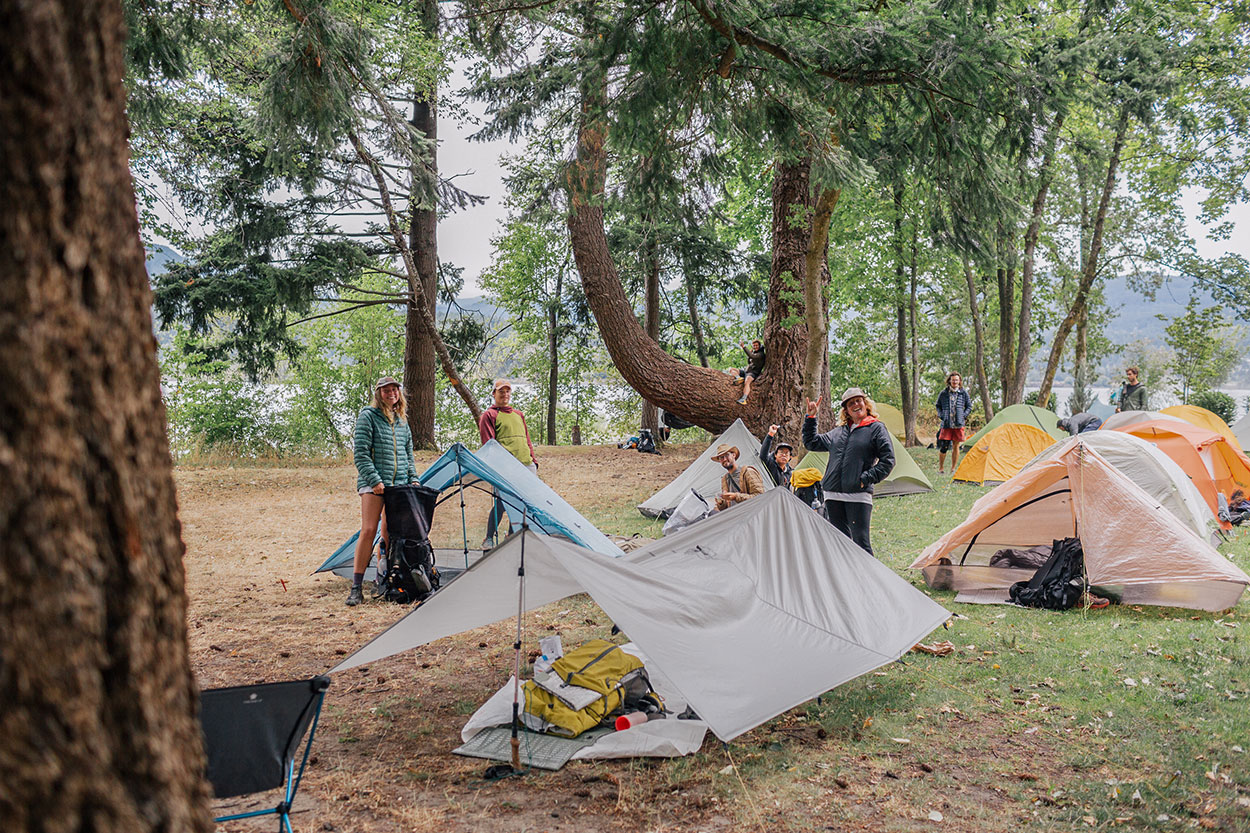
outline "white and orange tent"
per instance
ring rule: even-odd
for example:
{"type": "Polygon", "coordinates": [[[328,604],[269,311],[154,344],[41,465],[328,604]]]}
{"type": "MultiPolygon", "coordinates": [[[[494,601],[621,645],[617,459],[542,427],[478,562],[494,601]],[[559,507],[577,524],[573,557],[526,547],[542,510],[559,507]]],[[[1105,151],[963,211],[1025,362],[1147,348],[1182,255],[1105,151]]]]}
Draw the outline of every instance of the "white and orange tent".
{"type": "Polygon", "coordinates": [[[1004,548],[1020,549],[1050,544],[1059,538],[1080,537],[1083,546],[1088,583],[1118,590],[1124,603],[1181,607],[1215,611],[1234,606],[1250,581],[1250,577],[1078,438],[1071,447],[1052,458],[1039,461],[976,501],[964,522],[924,550],[911,566],[922,571],[929,586],[942,589],[1004,588],[1032,577],[1033,569],[989,565],[993,554],[1004,548]]]}
{"type": "Polygon", "coordinates": [[[1250,493],[1250,458],[1228,442],[1219,434],[1178,419],[1169,419],[1132,424],[1116,429],[1138,437],[1151,443],[1181,466],[1201,492],[1214,512],[1218,513],[1218,493],[1229,499],[1237,488],[1250,493]]]}

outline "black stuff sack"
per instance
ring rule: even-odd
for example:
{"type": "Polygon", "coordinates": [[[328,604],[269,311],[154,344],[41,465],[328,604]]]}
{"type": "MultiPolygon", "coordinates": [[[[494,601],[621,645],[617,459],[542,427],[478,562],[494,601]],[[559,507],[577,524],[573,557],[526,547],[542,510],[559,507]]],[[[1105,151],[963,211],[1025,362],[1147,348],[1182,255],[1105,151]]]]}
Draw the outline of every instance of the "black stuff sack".
{"type": "Polygon", "coordinates": [[[422,601],[439,587],[440,581],[428,535],[439,492],[416,484],[390,486],[383,492],[389,542],[383,553],[383,561],[378,573],[377,596],[402,605],[422,601]]]}
{"type": "Polygon", "coordinates": [[[1075,606],[1080,600],[1085,588],[1083,551],[1079,538],[1066,538],[1053,542],[1050,558],[1039,568],[1030,580],[1013,584],[1009,591],[1011,601],[1022,606],[1058,610],[1066,610],[1075,606]]]}

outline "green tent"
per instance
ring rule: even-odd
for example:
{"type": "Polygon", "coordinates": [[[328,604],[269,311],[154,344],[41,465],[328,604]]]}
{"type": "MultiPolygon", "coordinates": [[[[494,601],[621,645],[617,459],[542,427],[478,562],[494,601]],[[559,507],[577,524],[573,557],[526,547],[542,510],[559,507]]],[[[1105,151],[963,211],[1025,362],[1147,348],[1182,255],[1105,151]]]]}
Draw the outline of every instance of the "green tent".
{"type": "MultiPolygon", "coordinates": [[[[918,465],[906,450],[900,440],[891,435],[896,460],[895,467],[887,478],[875,486],[874,491],[875,496],[898,496],[933,491],[932,485],[918,465]]],[[[797,469],[808,467],[816,468],[823,474],[829,461],[827,452],[809,451],[795,467],[797,469]]]]}
{"type": "Polygon", "coordinates": [[[964,448],[970,448],[987,433],[1003,424],[1017,423],[1039,428],[1056,440],[1066,440],[1069,436],[1068,432],[1057,427],[1058,417],[1054,412],[1033,405],[1015,404],[1001,410],[979,431],[964,442],[964,448]]]}

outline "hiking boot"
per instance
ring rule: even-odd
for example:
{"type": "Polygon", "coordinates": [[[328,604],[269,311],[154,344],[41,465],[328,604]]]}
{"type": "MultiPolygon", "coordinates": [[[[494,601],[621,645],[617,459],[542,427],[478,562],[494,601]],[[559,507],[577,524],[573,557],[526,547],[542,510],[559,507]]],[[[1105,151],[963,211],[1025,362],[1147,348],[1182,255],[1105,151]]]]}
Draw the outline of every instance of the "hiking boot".
{"type": "Polygon", "coordinates": [[[737,400],[737,404],[744,405],[745,405],[747,401],[747,397],[745,395],[743,396],[737,400]]]}
{"type": "Polygon", "coordinates": [[[363,601],[362,587],[354,585],[352,588],[346,601],[346,606],[355,606],[361,604],[363,601]]]}

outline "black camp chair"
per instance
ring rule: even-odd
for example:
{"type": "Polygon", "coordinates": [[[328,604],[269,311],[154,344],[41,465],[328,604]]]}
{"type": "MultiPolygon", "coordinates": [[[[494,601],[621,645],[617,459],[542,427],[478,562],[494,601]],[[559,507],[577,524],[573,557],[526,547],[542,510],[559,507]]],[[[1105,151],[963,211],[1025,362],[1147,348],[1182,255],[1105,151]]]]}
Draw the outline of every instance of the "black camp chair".
{"type": "Polygon", "coordinates": [[[201,694],[201,723],[208,762],[207,776],[217,798],[233,797],[286,786],[284,799],[274,808],[218,817],[217,822],[275,814],[279,816],[279,832],[292,833],[289,813],[309,756],[326,690],[331,682],[328,676],[319,676],[305,680],[205,690],[201,694]],[[295,757],[306,731],[308,735],[298,773],[295,769],[295,757]]]}

